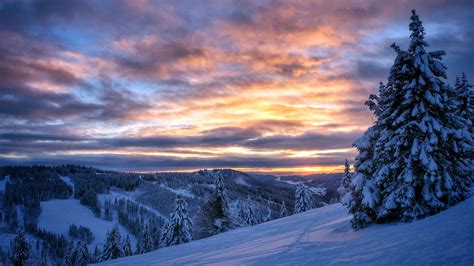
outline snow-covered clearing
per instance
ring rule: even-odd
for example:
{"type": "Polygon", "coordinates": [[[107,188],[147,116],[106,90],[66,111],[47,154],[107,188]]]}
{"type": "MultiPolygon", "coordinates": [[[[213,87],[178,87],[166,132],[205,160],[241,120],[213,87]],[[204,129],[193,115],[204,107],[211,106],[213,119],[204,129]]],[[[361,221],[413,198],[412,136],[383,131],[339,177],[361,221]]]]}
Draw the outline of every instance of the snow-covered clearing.
{"type": "Polygon", "coordinates": [[[314,265],[346,264],[407,265],[474,265],[474,198],[471,198],[437,215],[408,224],[396,224],[374,225],[362,230],[355,232],[350,228],[350,218],[347,214],[347,210],[339,204],[335,204],[251,227],[238,229],[212,237],[176,246],[160,249],[151,253],[114,260],[104,263],[111,265],[183,265],[187,264],[208,265],[314,265]]]}
{"type": "Polygon", "coordinates": [[[162,183],[160,186],[170,191],[175,193],[176,194],[186,197],[190,198],[194,198],[196,196],[189,191],[190,190],[182,189],[175,189],[165,186],[162,183]]]}
{"type": "Polygon", "coordinates": [[[240,177],[236,178],[235,183],[238,184],[246,186],[250,186],[244,179],[242,176],[238,176],[240,177]]]}
{"type": "Polygon", "coordinates": [[[298,185],[304,183],[303,181],[296,181],[286,180],[282,180],[281,177],[278,177],[274,180],[278,181],[293,185],[298,185]]]}
{"type": "MultiPolygon", "coordinates": [[[[94,236],[94,242],[88,246],[92,248],[97,244],[100,248],[103,244],[107,233],[117,222],[103,220],[96,217],[90,209],[80,204],[79,200],[71,199],[62,200],[56,199],[58,200],[53,200],[41,202],[41,214],[39,218],[38,227],[46,229],[48,231],[68,236],[69,225],[74,224],[84,226],[89,228],[92,232],[94,236]]],[[[119,229],[124,236],[128,233],[126,229],[119,224],[119,229]]],[[[136,242],[134,236],[130,234],[133,248],[136,242]]]]}

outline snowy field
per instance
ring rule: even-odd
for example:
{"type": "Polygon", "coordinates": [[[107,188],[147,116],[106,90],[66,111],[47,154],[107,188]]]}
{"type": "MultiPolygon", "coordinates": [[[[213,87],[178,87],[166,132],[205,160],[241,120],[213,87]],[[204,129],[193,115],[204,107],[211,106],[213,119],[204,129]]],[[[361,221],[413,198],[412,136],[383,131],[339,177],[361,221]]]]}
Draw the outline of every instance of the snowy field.
{"type": "Polygon", "coordinates": [[[350,227],[350,217],[346,216],[347,210],[338,204],[334,204],[307,212],[251,227],[243,228],[205,239],[161,249],[147,254],[105,262],[104,265],[176,265],[193,264],[204,265],[316,265],[364,264],[387,265],[474,265],[474,197],[437,215],[408,224],[374,225],[354,233],[350,227]]]}
{"type": "MultiPolygon", "coordinates": [[[[92,232],[94,236],[94,242],[89,247],[93,248],[97,244],[100,248],[103,245],[107,231],[109,231],[117,222],[103,220],[96,217],[90,209],[80,204],[79,200],[74,199],[58,200],[53,200],[41,202],[41,214],[39,218],[38,227],[46,229],[48,231],[68,236],[68,231],[71,224],[81,225],[89,228],[92,232]]],[[[126,236],[127,230],[119,224],[120,230],[123,236],[126,236]]],[[[134,248],[136,241],[134,236],[130,234],[132,245],[134,248]]]]}

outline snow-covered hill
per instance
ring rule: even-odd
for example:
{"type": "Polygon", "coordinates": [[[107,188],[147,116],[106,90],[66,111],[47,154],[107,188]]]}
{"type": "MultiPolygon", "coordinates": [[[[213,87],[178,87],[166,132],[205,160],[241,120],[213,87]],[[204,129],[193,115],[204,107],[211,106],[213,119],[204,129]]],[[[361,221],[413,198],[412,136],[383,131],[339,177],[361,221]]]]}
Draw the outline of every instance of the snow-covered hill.
{"type": "Polygon", "coordinates": [[[105,262],[104,265],[181,265],[185,264],[228,265],[278,265],[285,264],[298,265],[361,264],[394,265],[474,265],[474,198],[471,198],[437,215],[422,220],[407,224],[374,225],[354,233],[350,227],[350,220],[346,209],[336,204],[262,224],[232,231],[212,237],[162,249],[146,254],[105,262]]]}

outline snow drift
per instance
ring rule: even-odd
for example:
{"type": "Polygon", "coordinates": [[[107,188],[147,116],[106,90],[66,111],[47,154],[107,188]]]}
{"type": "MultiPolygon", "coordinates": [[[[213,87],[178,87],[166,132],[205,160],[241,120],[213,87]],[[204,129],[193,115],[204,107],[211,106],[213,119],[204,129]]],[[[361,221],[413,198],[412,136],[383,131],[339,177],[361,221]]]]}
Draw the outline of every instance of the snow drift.
{"type": "Polygon", "coordinates": [[[105,262],[104,265],[176,265],[191,264],[224,265],[244,265],[306,264],[310,265],[347,264],[377,264],[381,265],[406,264],[429,264],[472,265],[474,261],[474,198],[471,198],[439,214],[425,219],[406,224],[400,223],[395,224],[375,225],[356,232],[351,229],[349,216],[346,209],[339,204],[335,204],[251,227],[242,228],[204,239],[162,249],[149,253],[105,262]]]}

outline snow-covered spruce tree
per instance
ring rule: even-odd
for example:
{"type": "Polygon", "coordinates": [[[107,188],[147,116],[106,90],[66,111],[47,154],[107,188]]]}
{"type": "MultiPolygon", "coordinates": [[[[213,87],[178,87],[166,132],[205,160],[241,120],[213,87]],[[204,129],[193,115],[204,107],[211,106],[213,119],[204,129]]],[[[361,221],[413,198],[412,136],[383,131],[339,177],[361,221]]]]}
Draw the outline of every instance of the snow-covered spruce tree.
{"type": "MultiPolygon", "coordinates": [[[[461,79],[456,78],[456,82],[453,93],[455,97],[450,97],[453,99],[452,104],[457,106],[456,111],[458,115],[458,123],[466,125],[468,131],[470,135],[471,143],[473,146],[474,134],[474,109],[473,105],[474,101],[474,90],[472,86],[467,79],[466,74],[461,74],[461,79]]],[[[461,155],[466,158],[467,166],[458,168],[462,172],[465,168],[468,172],[463,174],[469,178],[471,185],[474,181],[474,148],[471,147],[471,149],[466,149],[463,151],[461,151],[461,155]]]]}
{"type": "Polygon", "coordinates": [[[101,257],[101,252],[97,245],[96,245],[94,249],[94,251],[91,259],[91,263],[95,263],[99,262],[99,261],[101,257]]]}
{"type": "Polygon", "coordinates": [[[14,266],[20,266],[25,265],[25,264],[29,257],[30,247],[28,242],[26,239],[23,231],[19,231],[17,235],[14,240],[11,252],[10,261],[14,266]]]}
{"type": "Polygon", "coordinates": [[[74,265],[76,261],[77,251],[73,240],[70,240],[67,245],[65,251],[65,255],[63,263],[65,265],[74,265]]]}
{"type": "Polygon", "coordinates": [[[86,243],[82,241],[78,241],[75,248],[75,262],[73,265],[81,266],[85,266],[86,265],[90,262],[89,251],[86,243]]]}
{"type": "Polygon", "coordinates": [[[344,195],[350,191],[350,186],[352,178],[352,174],[350,171],[350,166],[348,161],[346,158],[345,162],[345,166],[343,178],[342,178],[340,187],[337,190],[339,194],[341,199],[342,199],[344,195]]]}
{"type": "Polygon", "coordinates": [[[469,82],[464,72],[460,79],[456,78],[455,88],[459,101],[458,111],[459,115],[466,119],[471,135],[474,134],[474,91],[473,87],[469,82]]]}
{"type": "Polygon", "coordinates": [[[280,207],[279,214],[279,218],[285,217],[288,216],[288,210],[286,204],[286,203],[287,202],[283,201],[280,207]]]}
{"type": "Polygon", "coordinates": [[[129,256],[133,255],[132,249],[131,246],[131,241],[129,236],[127,233],[127,236],[123,244],[124,257],[125,256],[129,256]]]}
{"type": "Polygon", "coordinates": [[[160,239],[159,243],[160,243],[159,247],[166,247],[166,244],[165,244],[168,233],[169,226],[169,222],[165,222],[160,231],[160,239]]]}
{"type": "Polygon", "coordinates": [[[134,254],[136,255],[143,254],[142,249],[141,239],[142,237],[142,233],[140,233],[137,238],[135,249],[135,253],[134,254]]]}
{"type": "Polygon", "coordinates": [[[134,254],[141,254],[150,252],[154,250],[154,246],[151,231],[151,229],[149,225],[145,225],[142,230],[137,241],[136,253],[134,254]]]}
{"type": "Polygon", "coordinates": [[[258,224],[259,222],[254,205],[250,198],[250,196],[248,196],[247,200],[245,203],[243,217],[243,222],[247,225],[252,226],[258,224]]]}
{"type": "Polygon", "coordinates": [[[230,229],[234,226],[232,222],[231,215],[229,211],[229,200],[225,189],[223,176],[221,172],[218,172],[215,181],[215,188],[213,192],[208,196],[205,202],[201,207],[197,218],[196,225],[198,230],[197,237],[200,238],[209,236],[224,232],[230,229]]]}
{"type": "Polygon", "coordinates": [[[295,210],[294,212],[295,214],[304,212],[309,210],[313,208],[314,203],[313,200],[313,196],[309,188],[309,187],[304,184],[299,184],[296,189],[295,194],[295,210]]]}
{"type": "Polygon", "coordinates": [[[143,247],[143,252],[145,253],[153,251],[155,249],[154,245],[152,229],[150,224],[149,224],[145,227],[144,232],[144,237],[142,241],[143,247]]]}
{"type": "Polygon", "coordinates": [[[445,76],[445,66],[440,62],[445,51],[427,52],[424,29],[418,15],[412,10],[410,27],[411,41],[408,51],[403,51],[396,45],[392,46],[398,54],[391,70],[387,86],[381,86],[380,95],[374,97],[374,105],[369,105],[374,112],[378,120],[354,145],[359,149],[359,155],[356,159],[354,177],[351,183],[351,193],[346,194],[343,200],[353,215],[353,227],[357,229],[373,222],[386,222],[395,220],[410,221],[435,214],[467,197],[470,184],[469,174],[472,169],[467,156],[472,150],[472,138],[467,131],[466,122],[456,112],[456,102],[453,91],[444,82],[445,76]]]}
{"type": "Polygon", "coordinates": [[[44,241],[43,243],[40,255],[40,259],[38,263],[39,266],[51,266],[52,264],[50,256],[48,251],[47,244],[46,246],[44,241]]]}
{"type": "MultiPolygon", "coordinates": [[[[357,148],[359,152],[355,159],[354,168],[356,170],[352,175],[352,180],[349,186],[351,190],[344,195],[341,201],[349,210],[353,215],[352,226],[357,229],[364,227],[373,222],[374,212],[374,202],[379,196],[379,192],[376,188],[376,184],[373,179],[374,174],[376,169],[375,152],[377,141],[380,137],[381,132],[384,128],[382,123],[390,123],[389,119],[382,120],[378,119],[383,115],[388,118],[392,111],[391,103],[399,103],[402,97],[398,90],[403,79],[404,71],[403,67],[408,57],[408,53],[402,50],[395,44],[391,44],[397,55],[391,68],[387,86],[380,82],[378,95],[370,95],[368,100],[365,103],[378,120],[358,139],[352,144],[357,148]]],[[[390,120],[394,120],[397,116],[394,114],[390,120]]],[[[382,157],[379,153],[379,157],[382,157]]]]}
{"type": "Polygon", "coordinates": [[[175,201],[175,209],[173,213],[171,213],[170,218],[166,232],[163,244],[165,246],[169,246],[176,245],[192,241],[192,222],[188,214],[186,201],[181,197],[183,196],[178,195],[175,201]]]}
{"type": "Polygon", "coordinates": [[[100,261],[105,261],[118,258],[124,257],[124,253],[122,245],[121,236],[120,232],[117,225],[115,225],[110,232],[107,233],[107,237],[103,249],[100,261]]]}

